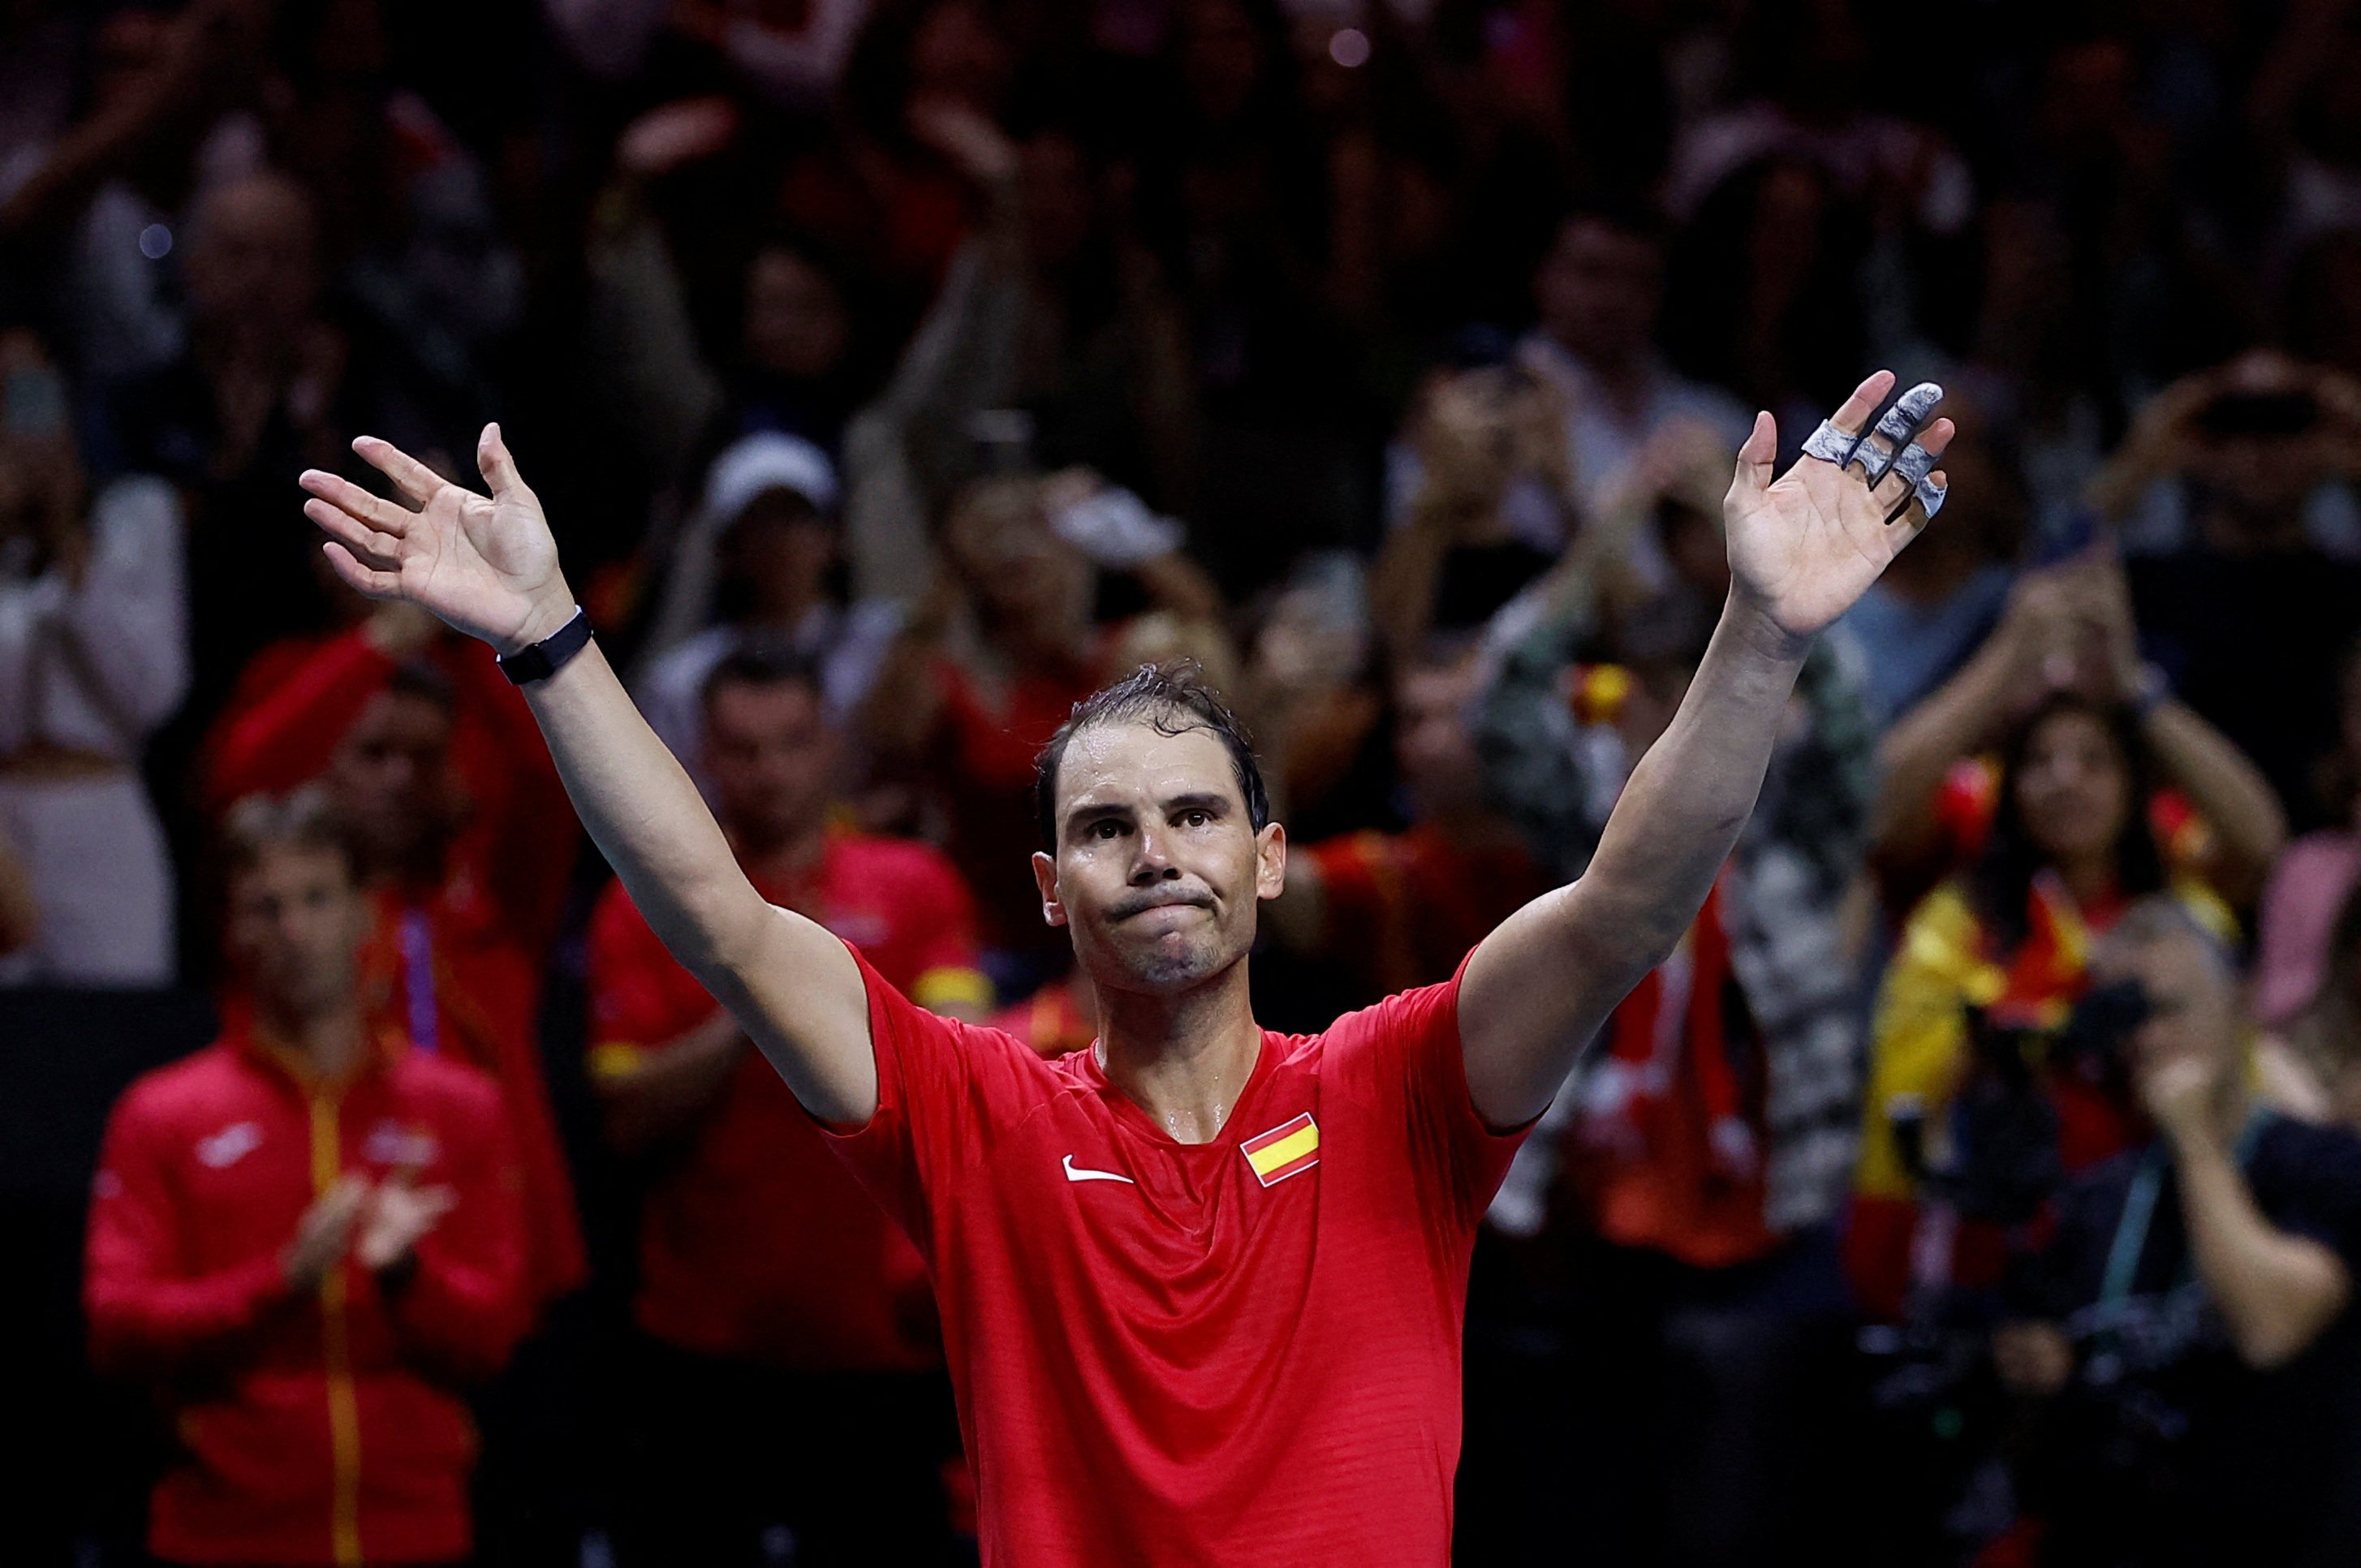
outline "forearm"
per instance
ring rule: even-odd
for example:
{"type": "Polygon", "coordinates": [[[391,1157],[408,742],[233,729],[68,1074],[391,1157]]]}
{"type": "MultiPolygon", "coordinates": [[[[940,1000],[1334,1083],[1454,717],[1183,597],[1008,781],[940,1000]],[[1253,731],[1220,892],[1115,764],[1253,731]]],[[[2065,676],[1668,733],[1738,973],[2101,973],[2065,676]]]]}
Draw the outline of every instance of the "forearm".
{"type": "Polygon", "coordinates": [[[1615,806],[1587,870],[1577,882],[1528,905],[1478,947],[1462,982],[1460,1019],[1470,1091],[1486,1119],[1497,1127],[1519,1124],[1545,1108],[1582,1048],[1631,987],[1673,950],[1701,906],[1752,808],[1806,650],[1732,601],[1671,726],[1635,768],[1615,806]]]}
{"type": "Polygon", "coordinates": [[[1724,614],[1674,721],[1635,768],[1609,817],[1589,870],[1570,893],[1579,893],[1583,921],[1593,928],[1585,947],[1620,959],[1633,982],[1671,951],[1697,912],[1751,814],[1808,646],[1795,646],[1733,600],[1724,614]]]}
{"type": "Polygon", "coordinates": [[[1937,832],[1933,803],[1948,771],[1960,761],[1982,750],[1994,737],[1998,716],[2005,707],[2011,663],[1995,640],[1990,640],[1960,673],[1901,718],[1880,743],[1878,762],[1882,781],[1872,819],[1872,851],[1883,864],[1905,867],[1928,854],[1937,832]]]}
{"type": "Polygon", "coordinates": [[[637,1155],[686,1130],[710,1108],[735,1070],[746,1046],[743,1033],[727,1012],[719,1014],[656,1050],[641,1052],[628,1069],[598,1073],[598,1089],[605,1108],[605,1125],[609,1144],[622,1154],[637,1155]]]}
{"type": "Polygon", "coordinates": [[[96,1271],[87,1290],[85,1305],[92,1360],[102,1371],[120,1375],[169,1375],[217,1363],[241,1347],[269,1312],[291,1298],[281,1255],[272,1251],[201,1278],[179,1279],[125,1276],[111,1268],[96,1271]]]}
{"type": "Polygon", "coordinates": [[[653,929],[678,960],[707,981],[742,961],[768,908],[740,869],[713,817],[679,763],[640,714],[595,641],[553,675],[525,686],[527,697],[576,811],[653,929]]]}
{"type": "Polygon", "coordinates": [[[2350,1288],[2344,1266],[2331,1251],[2315,1241],[2280,1232],[2261,1213],[2229,1149],[2209,1133],[2191,1133],[2174,1139],[2173,1150],[2192,1258],[2198,1277],[2221,1313],[2241,1359],[2259,1368],[2282,1365],[2308,1349],[2346,1304],[2350,1288]]]}
{"type": "Polygon", "coordinates": [[[2145,734],[2161,766],[2199,811],[2217,839],[2217,871],[2226,894],[2241,903],[2256,894],[2287,838],[2286,820],[2270,785],[2237,747],[2184,703],[2169,700],[2158,706],[2145,720],[2145,734]]]}

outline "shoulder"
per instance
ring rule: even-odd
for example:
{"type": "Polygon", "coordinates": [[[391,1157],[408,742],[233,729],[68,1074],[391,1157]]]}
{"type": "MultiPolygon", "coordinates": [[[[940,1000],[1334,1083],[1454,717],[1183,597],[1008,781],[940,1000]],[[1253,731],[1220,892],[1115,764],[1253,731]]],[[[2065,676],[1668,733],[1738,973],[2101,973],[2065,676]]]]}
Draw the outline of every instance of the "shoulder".
{"type": "Polygon", "coordinates": [[[147,1126],[169,1124],[189,1116],[201,1117],[232,1102],[247,1088],[251,1070],[236,1051],[221,1042],[215,1042],[175,1061],[149,1070],[135,1079],[117,1100],[113,1115],[118,1126],[147,1126]]]}

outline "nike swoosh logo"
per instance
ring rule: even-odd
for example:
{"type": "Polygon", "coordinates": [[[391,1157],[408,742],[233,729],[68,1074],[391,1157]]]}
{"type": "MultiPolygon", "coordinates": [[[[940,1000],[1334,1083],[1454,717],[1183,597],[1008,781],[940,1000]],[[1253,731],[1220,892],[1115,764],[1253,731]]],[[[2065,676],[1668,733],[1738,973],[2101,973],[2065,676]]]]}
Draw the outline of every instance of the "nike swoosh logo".
{"type": "Polygon", "coordinates": [[[1063,1168],[1067,1179],[1073,1183],[1096,1180],[1120,1182],[1131,1185],[1137,1185],[1133,1179],[1110,1171],[1075,1167],[1072,1155],[1064,1156],[1063,1168]]]}

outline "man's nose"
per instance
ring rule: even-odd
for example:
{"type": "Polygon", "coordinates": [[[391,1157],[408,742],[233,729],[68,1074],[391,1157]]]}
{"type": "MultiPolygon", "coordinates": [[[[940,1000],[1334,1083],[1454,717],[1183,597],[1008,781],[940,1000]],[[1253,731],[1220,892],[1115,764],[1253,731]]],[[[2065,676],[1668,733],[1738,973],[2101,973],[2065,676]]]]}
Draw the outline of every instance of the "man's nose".
{"type": "Polygon", "coordinates": [[[1144,826],[1135,838],[1136,846],[1130,881],[1136,886],[1179,876],[1178,868],[1172,863],[1160,830],[1144,826]]]}

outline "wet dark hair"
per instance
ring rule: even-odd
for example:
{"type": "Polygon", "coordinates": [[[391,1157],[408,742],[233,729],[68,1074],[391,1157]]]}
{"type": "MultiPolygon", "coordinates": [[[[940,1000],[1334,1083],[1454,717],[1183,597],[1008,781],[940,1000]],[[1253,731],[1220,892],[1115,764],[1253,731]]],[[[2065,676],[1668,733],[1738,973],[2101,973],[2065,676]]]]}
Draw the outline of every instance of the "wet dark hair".
{"type": "Polygon", "coordinates": [[[2126,901],[2166,891],[2169,883],[2163,855],[2150,824],[2148,807],[2155,786],[2156,768],[2134,712],[2127,705],[2103,703],[2071,691],[2059,691],[2043,700],[2010,736],[2004,752],[1994,816],[1986,846],[1969,880],[1973,904],[2004,953],[2013,950],[2028,934],[2026,905],[2033,880],[2049,863],[2046,853],[2032,839],[2017,804],[2017,787],[2033,738],[2054,718],[2070,713],[2092,718],[2107,730],[2126,775],[2124,815],[2112,852],[2117,892],[2126,901]]]}
{"type": "Polygon", "coordinates": [[[709,705],[718,690],[729,685],[771,686],[785,684],[799,684],[807,686],[816,699],[823,699],[826,692],[818,662],[784,643],[757,639],[745,641],[718,661],[699,685],[700,705],[709,705]]]}
{"type": "Polygon", "coordinates": [[[1131,675],[1080,701],[1036,758],[1035,795],[1038,824],[1043,845],[1054,852],[1057,845],[1056,796],[1058,777],[1064,751],[1075,735],[1092,726],[1123,723],[1145,724],[1167,736],[1202,729],[1215,735],[1229,753],[1253,830],[1258,833],[1270,820],[1268,795],[1250,736],[1224,696],[1206,682],[1202,667],[1193,659],[1177,658],[1141,666],[1131,675]]]}

